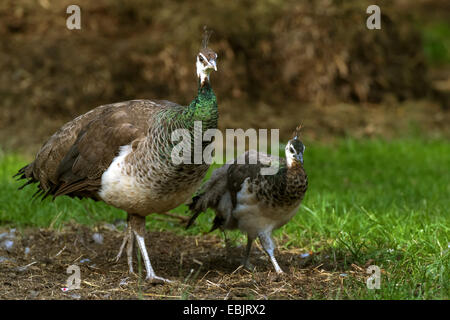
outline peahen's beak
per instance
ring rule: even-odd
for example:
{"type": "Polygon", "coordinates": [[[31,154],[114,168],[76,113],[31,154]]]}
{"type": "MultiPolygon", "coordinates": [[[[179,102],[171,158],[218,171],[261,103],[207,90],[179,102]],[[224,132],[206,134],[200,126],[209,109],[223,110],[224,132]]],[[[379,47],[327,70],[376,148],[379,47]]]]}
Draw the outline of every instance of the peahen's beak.
{"type": "Polygon", "coordinates": [[[217,67],[216,62],[215,60],[212,60],[208,62],[212,69],[213,67],[214,71],[217,71],[217,67]]]}

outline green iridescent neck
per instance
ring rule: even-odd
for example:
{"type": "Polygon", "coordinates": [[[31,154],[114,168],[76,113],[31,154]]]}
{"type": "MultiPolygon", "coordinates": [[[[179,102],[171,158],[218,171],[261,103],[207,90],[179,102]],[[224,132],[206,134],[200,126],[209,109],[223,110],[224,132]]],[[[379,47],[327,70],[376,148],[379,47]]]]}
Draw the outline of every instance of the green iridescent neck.
{"type": "Polygon", "coordinates": [[[217,128],[218,114],[218,109],[216,97],[212,88],[208,80],[205,80],[203,84],[201,84],[199,79],[199,85],[198,92],[196,97],[190,104],[186,109],[186,110],[181,116],[187,121],[191,122],[192,124],[196,121],[202,121],[202,125],[204,129],[213,128],[217,128]]]}
{"type": "Polygon", "coordinates": [[[202,85],[199,80],[199,86],[197,95],[188,107],[173,108],[169,108],[160,114],[158,121],[163,122],[160,124],[168,128],[171,128],[170,131],[179,128],[183,128],[193,130],[195,121],[202,121],[202,131],[204,132],[208,129],[217,128],[218,118],[218,109],[216,97],[208,81],[205,81],[202,85]]]}

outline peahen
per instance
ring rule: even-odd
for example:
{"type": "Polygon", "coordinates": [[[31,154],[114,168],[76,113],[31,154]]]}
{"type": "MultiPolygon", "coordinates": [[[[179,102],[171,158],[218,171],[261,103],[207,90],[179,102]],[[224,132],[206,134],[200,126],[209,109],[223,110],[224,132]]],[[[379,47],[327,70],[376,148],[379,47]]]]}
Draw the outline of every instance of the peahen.
{"type": "Polygon", "coordinates": [[[258,237],[264,249],[268,255],[277,273],[283,273],[274,255],[275,246],[271,235],[272,231],[286,224],[297,212],[307,189],[308,182],[306,173],[303,167],[303,155],[305,147],[298,137],[299,126],[293,137],[287,144],[285,148],[285,159],[252,150],[248,151],[239,157],[245,157],[245,162],[238,158],[213,171],[211,178],[205,184],[189,204],[189,208],[193,214],[187,225],[187,229],[192,224],[201,212],[205,212],[208,208],[212,208],[216,214],[211,231],[219,228],[223,231],[229,229],[238,229],[247,234],[248,240],[243,264],[246,268],[250,268],[249,258],[253,241],[258,237]],[[270,165],[274,161],[279,162],[279,169],[275,175],[262,175],[261,169],[270,165]]]}
{"type": "Polygon", "coordinates": [[[178,129],[187,129],[193,135],[194,121],[201,121],[203,132],[209,129],[217,128],[218,118],[218,108],[216,97],[210,84],[210,72],[217,69],[216,64],[217,54],[207,47],[210,34],[205,28],[202,47],[196,58],[196,65],[198,80],[198,94],[188,107],[164,100],[135,100],[100,106],[82,115],[67,123],[51,136],[38,152],[34,161],[21,169],[16,175],[21,179],[28,179],[25,185],[39,182],[36,196],[65,196],[95,199],[126,211],[128,215],[128,226],[116,260],[120,258],[125,247],[128,259],[129,271],[133,272],[132,256],[134,239],[135,238],[144,261],[147,275],[145,279],[155,282],[170,281],[156,275],[150,262],[144,240],[146,216],[152,213],[165,213],[185,202],[197,190],[209,167],[206,163],[195,164],[175,163],[170,156],[175,144],[172,140],[172,133],[178,129]]]}

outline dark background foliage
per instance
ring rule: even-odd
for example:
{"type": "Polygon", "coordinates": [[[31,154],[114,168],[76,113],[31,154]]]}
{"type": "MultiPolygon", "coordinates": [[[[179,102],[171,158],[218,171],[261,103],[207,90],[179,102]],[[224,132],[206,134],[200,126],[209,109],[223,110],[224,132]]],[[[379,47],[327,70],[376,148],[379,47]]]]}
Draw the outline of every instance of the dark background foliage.
{"type": "MultiPolygon", "coordinates": [[[[415,5],[401,1],[378,1],[382,11],[382,29],[374,31],[366,29],[367,7],[374,1],[347,1],[331,0],[287,1],[275,0],[213,1],[79,0],[75,2],[81,7],[82,29],[70,31],[66,27],[66,8],[74,1],[24,0],[16,1],[8,0],[0,3],[0,93],[1,101],[0,136],[5,147],[39,144],[64,122],[99,105],[131,99],[149,98],[171,100],[187,105],[196,93],[195,65],[194,60],[201,43],[202,26],[206,24],[214,31],[209,45],[219,54],[218,72],[212,75],[212,81],[220,103],[221,127],[281,127],[283,136],[287,136],[297,121],[309,118],[308,112],[321,118],[323,113],[309,107],[330,106],[345,103],[361,106],[369,104],[393,104],[411,100],[427,99],[442,108],[448,103],[448,89],[439,91],[433,85],[431,68],[443,70],[439,78],[448,79],[448,38],[448,23],[429,27],[429,21],[447,21],[449,9],[446,1],[417,1],[415,5]],[[24,127],[32,129],[32,133],[10,135],[12,131],[24,132],[24,127]]],[[[311,119],[311,126],[320,127],[320,123],[311,119]]]]}

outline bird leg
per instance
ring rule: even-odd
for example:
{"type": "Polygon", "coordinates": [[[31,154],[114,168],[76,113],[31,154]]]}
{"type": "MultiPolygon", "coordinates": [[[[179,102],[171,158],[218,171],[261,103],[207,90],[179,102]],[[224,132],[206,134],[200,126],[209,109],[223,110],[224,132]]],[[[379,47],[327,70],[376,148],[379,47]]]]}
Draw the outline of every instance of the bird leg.
{"type": "Polygon", "coordinates": [[[250,271],[254,269],[254,267],[249,261],[250,254],[251,252],[252,244],[254,240],[254,238],[248,235],[247,238],[247,244],[245,253],[244,258],[242,262],[242,266],[243,265],[245,269],[250,270],[250,271]]]}
{"type": "Polygon", "coordinates": [[[130,215],[129,224],[130,224],[137,241],[137,243],[144,261],[145,266],[147,274],[146,279],[148,281],[158,283],[171,282],[170,280],[157,276],[154,271],[151,264],[146,248],[144,239],[145,231],[145,217],[137,215],[130,215]]]}
{"type": "Polygon", "coordinates": [[[127,246],[127,259],[129,267],[129,272],[133,274],[133,266],[132,262],[133,258],[133,249],[134,239],[135,237],[140,251],[143,258],[147,274],[146,279],[151,282],[155,282],[159,283],[164,282],[170,282],[170,281],[161,277],[157,277],[151,265],[146,248],[144,239],[145,231],[145,217],[137,215],[129,214],[128,217],[128,223],[125,235],[118,254],[115,259],[116,262],[118,262],[124,250],[125,246],[127,246]]]}
{"type": "Polygon", "coordinates": [[[222,229],[221,231],[222,231],[224,238],[225,245],[227,257],[229,260],[231,256],[231,246],[229,238],[227,236],[226,231],[222,229]]]}
{"type": "Polygon", "coordinates": [[[276,272],[279,274],[283,273],[283,271],[278,264],[278,263],[274,255],[274,251],[275,245],[271,236],[270,232],[264,232],[260,233],[258,237],[259,237],[261,244],[263,248],[269,256],[272,263],[274,267],[276,272]]]}
{"type": "Polygon", "coordinates": [[[129,214],[128,217],[128,222],[126,232],[125,230],[125,235],[122,242],[119,252],[115,259],[116,264],[117,263],[121,257],[126,244],[127,246],[127,259],[129,267],[129,273],[133,273],[132,257],[133,247],[134,237],[129,219],[129,214]]]}

